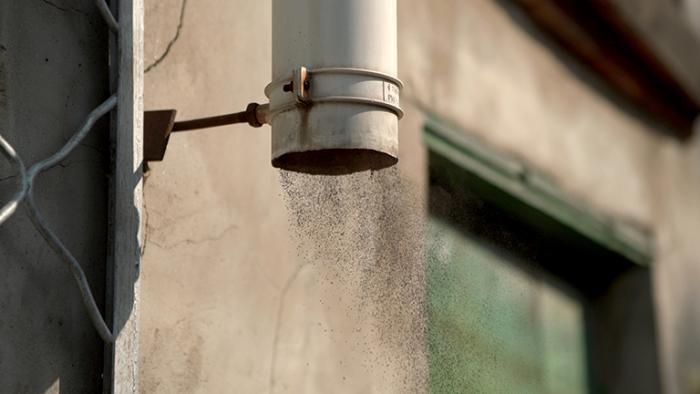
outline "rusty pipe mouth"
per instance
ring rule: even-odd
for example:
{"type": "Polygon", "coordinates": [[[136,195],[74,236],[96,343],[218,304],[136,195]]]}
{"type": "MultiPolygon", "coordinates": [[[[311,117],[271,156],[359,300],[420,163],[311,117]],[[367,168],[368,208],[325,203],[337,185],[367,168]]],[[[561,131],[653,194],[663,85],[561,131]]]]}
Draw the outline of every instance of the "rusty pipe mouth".
{"type": "Polygon", "coordinates": [[[320,150],[287,153],[273,159],[272,162],[273,167],[294,172],[316,175],[344,175],[371,170],[375,171],[390,167],[396,164],[399,160],[395,156],[379,151],[368,149],[326,149],[320,150]]]}

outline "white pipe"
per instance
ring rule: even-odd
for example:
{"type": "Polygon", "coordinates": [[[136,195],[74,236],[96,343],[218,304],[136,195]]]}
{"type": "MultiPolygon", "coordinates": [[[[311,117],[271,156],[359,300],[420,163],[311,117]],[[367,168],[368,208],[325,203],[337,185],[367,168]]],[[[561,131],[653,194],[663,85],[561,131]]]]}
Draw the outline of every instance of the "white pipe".
{"type": "Polygon", "coordinates": [[[400,82],[397,78],[397,0],[273,0],[273,57],[272,83],[265,89],[270,101],[269,120],[272,126],[272,152],[273,166],[305,172],[342,173],[387,167],[396,163],[398,151],[398,119],[402,114],[399,104],[400,82]]]}

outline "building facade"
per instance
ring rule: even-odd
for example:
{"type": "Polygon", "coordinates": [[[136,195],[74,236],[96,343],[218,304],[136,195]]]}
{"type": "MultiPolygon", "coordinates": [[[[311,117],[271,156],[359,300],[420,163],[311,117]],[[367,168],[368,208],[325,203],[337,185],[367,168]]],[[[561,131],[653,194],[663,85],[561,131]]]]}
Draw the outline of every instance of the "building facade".
{"type": "MultiPolygon", "coordinates": [[[[694,0],[594,1],[612,6],[621,24],[590,25],[591,15],[579,10],[550,15],[566,2],[487,0],[399,0],[399,76],[403,81],[399,169],[338,179],[306,178],[271,168],[269,128],[255,129],[240,125],[173,135],[164,162],[149,163],[144,180],[143,239],[139,278],[139,344],[132,389],[144,392],[552,392],[700,392],[700,290],[696,284],[700,274],[700,130],[687,122],[700,95],[700,2],[694,0]],[[607,41],[594,33],[613,27],[630,34],[607,41]],[[613,41],[625,48],[624,57],[604,56],[613,41]],[[624,60],[641,54],[631,65],[624,60]]],[[[57,149],[109,90],[107,33],[90,1],[0,3],[0,99],[0,131],[28,158],[57,149]]],[[[271,66],[271,5],[268,1],[194,0],[146,1],[145,6],[144,109],[177,108],[179,120],[237,111],[250,102],[264,102],[271,66]]],[[[5,278],[0,313],[0,392],[92,392],[101,382],[105,352],[66,273],[21,212],[0,228],[0,277],[5,278]]],[[[46,176],[47,206],[58,231],[83,264],[96,294],[103,299],[108,215],[109,140],[93,132],[85,148],[46,176]]],[[[0,198],[10,195],[11,171],[0,166],[0,198]]]]}

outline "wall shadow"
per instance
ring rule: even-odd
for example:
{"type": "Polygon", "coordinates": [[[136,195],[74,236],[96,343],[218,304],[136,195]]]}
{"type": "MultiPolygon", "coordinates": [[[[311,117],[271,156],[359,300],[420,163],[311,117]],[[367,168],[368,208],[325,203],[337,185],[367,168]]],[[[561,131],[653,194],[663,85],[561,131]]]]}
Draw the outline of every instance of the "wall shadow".
{"type": "Polygon", "coordinates": [[[648,112],[641,109],[634,102],[611,87],[610,84],[597,75],[583,63],[567,52],[554,40],[539,28],[513,0],[495,0],[496,4],[500,5],[512,22],[528,35],[544,47],[575,77],[604,99],[613,107],[639,121],[660,135],[668,137],[677,135],[669,126],[648,112]]]}

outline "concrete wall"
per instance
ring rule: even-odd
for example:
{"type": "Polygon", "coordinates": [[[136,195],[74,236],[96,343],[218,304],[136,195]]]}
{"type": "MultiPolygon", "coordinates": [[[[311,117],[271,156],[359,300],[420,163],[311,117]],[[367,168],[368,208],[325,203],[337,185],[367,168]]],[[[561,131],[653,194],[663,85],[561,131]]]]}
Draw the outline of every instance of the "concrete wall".
{"type": "MultiPolygon", "coordinates": [[[[681,142],[612,93],[582,67],[557,50],[505,1],[400,0],[400,75],[407,87],[402,100],[407,114],[401,125],[401,175],[421,193],[424,188],[426,159],[419,134],[427,111],[444,116],[493,147],[517,156],[550,175],[560,187],[595,210],[651,231],[656,242],[654,281],[664,385],[669,394],[697,390],[700,372],[700,342],[694,339],[700,331],[700,291],[695,283],[700,275],[699,248],[695,238],[700,231],[700,140],[681,142]]],[[[173,136],[165,162],[154,164],[145,184],[147,238],[142,275],[141,379],[144,391],[173,392],[275,392],[386,392],[405,376],[368,363],[364,349],[326,331],[343,331],[355,325],[342,302],[318,303],[339,294],[318,279],[318,266],[307,263],[294,235],[277,172],[269,166],[270,142],[268,128],[256,130],[241,125],[173,136]]],[[[177,108],[181,119],[240,110],[250,101],[263,101],[262,89],[270,79],[270,2],[210,0],[169,0],[146,3],[146,109],[177,108]]],[[[379,340],[368,345],[382,348],[379,340]]]]}
{"type": "MultiPolygon", "coordinates": [[[[107,30],[90,0],[68,0],[59,2],[39,1],[0,1],[0,133],[10,142],[29,165],[54,153],[75,133],[91,110],[108,97],[107,30]]],[[[34,228],[21,207],[16,214],[0,228],[0,392],[15,393],[63,392],[68,393],[93,393],[100,390],[103,359],[103,344],[92,327],[71,274],[62,261],[57,258],[34,228]]],[[[89,137],[66,159],[40,177],[35,187],[36,201],[52,227],[82,264],[99,304],[103,303],[107,233],[107,175],[109,170],[108,123],[102,122],[97,125],[89,137]]],[[[6,162],[0,158],[0,201],[5,202],[15,192],[17,180],[6,162]]]]}

